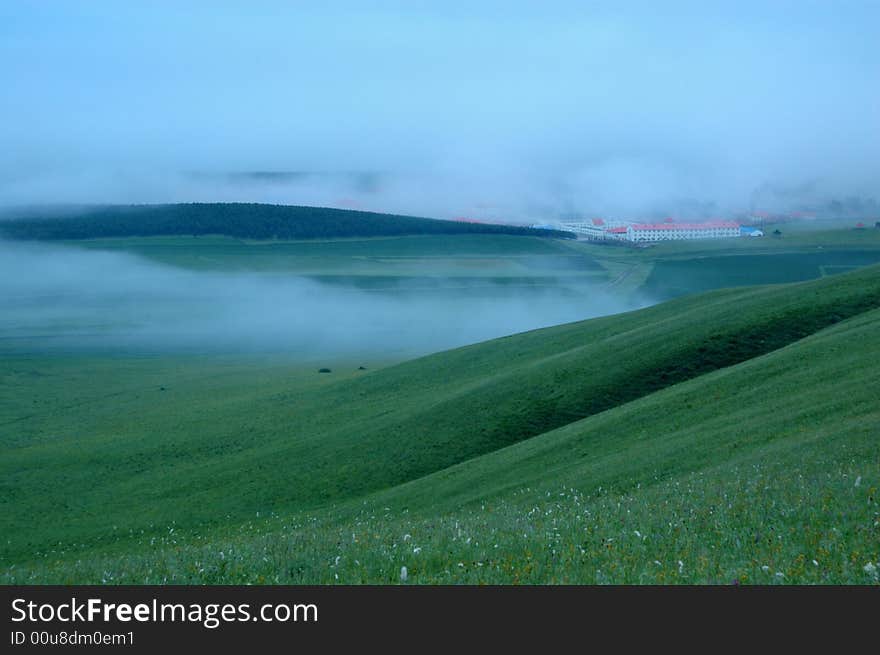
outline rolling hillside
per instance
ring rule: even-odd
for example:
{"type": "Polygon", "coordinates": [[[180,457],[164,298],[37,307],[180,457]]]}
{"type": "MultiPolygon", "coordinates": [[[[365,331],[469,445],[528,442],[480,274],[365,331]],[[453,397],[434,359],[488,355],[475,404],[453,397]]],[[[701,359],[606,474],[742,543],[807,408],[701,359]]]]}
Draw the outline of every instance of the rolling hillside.
{"type": "Polygon", "coordinates": [[[716,291],[625,314],[514,335],[309,388],[273,375],[220,399],[196,386],[186,397],[139,388],[153,399],[122,418],[73,409],[21,440],[5,435],[2,469],[6,580],[97,580],[109,570],[112,581],[179,581],[334,582],[341,571],[348,582],[393,580],[400,565],[409,566],[415,581],[752,581],[772,566],[770,581],[865,581],[861,565],[876,558],[878,459],[877,357],[880,353],[880,268],[873,267],[807,283],[716,291]],[[224,558],[232,545],[236,566],[224,558]]]}
{"type": "Polygon", "coordinates": [[[449,221],[330,208],[240,203],[190,203],[186,204],[87,207],[61,210],[48,209],[41,213],[31,209],[19,218],[9,217],[0,222],[0,236],[13,239],[48,240],[69,240],[117,237],[222,235],[245,239],[269,240],[316,239],[431,234],[504,234],[564,238],[575,238],[572,233],[522,227],[449,221]]]}

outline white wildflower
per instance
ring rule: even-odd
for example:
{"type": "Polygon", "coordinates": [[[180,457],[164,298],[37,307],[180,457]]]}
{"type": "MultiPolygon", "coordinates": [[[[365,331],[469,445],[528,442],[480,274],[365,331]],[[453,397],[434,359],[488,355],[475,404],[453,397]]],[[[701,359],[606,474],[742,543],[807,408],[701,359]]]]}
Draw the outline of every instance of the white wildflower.
{"type": "Polygon", "coordinates": [[[420,547],[415,547],[412,552],[415,554],[417,554],[421,552],[422,548],[420,547]]]}
{"type": "Polygon", "coordinates": [[[406,582],[408,577],[408,573],[407,568],[406,566],[402,566],[400,572],[400,578],[401,582],[406,582]]]}
{"type": "Polygon", "coordinates": [[[859,488],[862,478],[861,476],[858,476],[856,480],[854,486],[859,488]]]}
{"type": "Polygon", "coordinates": [[[866,573],[873,576],[877,576],[877,567],[873,562],[869,562],[862,568],[866,573]]]}

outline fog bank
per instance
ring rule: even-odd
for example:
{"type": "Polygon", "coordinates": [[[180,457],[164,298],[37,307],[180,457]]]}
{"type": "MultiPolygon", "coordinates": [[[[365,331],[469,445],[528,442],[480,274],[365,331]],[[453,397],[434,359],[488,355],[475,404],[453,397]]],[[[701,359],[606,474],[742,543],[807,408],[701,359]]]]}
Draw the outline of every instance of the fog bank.
{"type": "Polygon", "coordinates": [[[0,204],[252,201],[356,208],[447,218],[456,216],[523,221],[547,219],[565,213],[635,216],[693,208],[697,214],[721,214],[741,209],[793,209],[832,198],[879,197],[880,131],[876,129],[880,92],[879,2],[669,2],[509,2],[483,0],[462,6],[404,1],[295,3],[266,0],[252,3],[70,1],[50,4],[7,0],[0,9],[0,80],[5,93],[0,110],[0,204]],[[303,176],[251,178],[242,172],[303,172],[303,176]]]}
{"type": "Polygon", "coordinates": [[[25,342],[34,347],[99,348],[171,350],[284,350],[314,355],[357,354],[422,354],[513,333],[630,309],[633,305],[594,289],[448,288],[437,278],[438,289],[399,289],[388,292],[370,292],[284,274],[233,274],[189,271],[154,263],[134,255],[0,241],[0,341],[8,345],[25,342]]]}

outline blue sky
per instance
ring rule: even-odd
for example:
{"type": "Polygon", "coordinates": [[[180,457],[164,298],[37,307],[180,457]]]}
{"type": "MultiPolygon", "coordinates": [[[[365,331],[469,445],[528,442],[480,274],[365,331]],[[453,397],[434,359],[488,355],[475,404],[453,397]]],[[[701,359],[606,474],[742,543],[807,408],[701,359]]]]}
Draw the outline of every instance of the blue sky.
{"type": "Polygon", "coordinates": [[[761,186],[806,194],[880,194],[880,47],[876,38],[880,2],[595,3],[437,2],[30,2],[6,0],[0,6],[0,143],[0,203],[89,201],[252,200],[330,204],[359,192],[326,180],[290,188],[236,187],[192,181],[186,173],[259,170],[380,171],[382,188],[354,201],[364,207],[436,215],[487,211],[523,217],[562,210],[637,213],[687,197],[726,208],[743,205],[761,186]]]}

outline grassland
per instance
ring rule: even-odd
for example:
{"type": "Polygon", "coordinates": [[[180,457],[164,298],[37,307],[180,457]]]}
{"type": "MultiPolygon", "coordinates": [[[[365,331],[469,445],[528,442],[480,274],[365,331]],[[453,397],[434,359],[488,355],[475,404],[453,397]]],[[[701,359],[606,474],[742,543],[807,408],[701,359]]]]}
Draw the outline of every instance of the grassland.
{"type": "Polygon", "coordinates": [[[4,364],[3,433],[3,580],[7,582],[395,582],[406,565],[412,582],[872,582],[880,541],[877,361],[880,350],[880,269],[873,267],[804,283],[721,290],[615,316],[525,333],[381,368],[378,361],[362,372],[351,362],[338,364],[341,375],[322,376],[295,363],[276,361],[272,366],[212,361],[186,367],[190,373],[174,376],[173,360],[144,372],[136,361],[113,364],[19,356],[4,364]]]}
{"type": "Polygon", "coordinates": [[[524,236],[496,235],[456,235],[450,236],[412,236],[384,238],[273,242],[241,240],[214,236],[193,238],[163,237],[89,240],[67,244],[93,250],[134,254],[159,263],[201,272],[252,272],[282,275],[295,275],[326,283],[366,290],[381,290],[401,292],[416,290],[420,292],[479,288],[488,285],[510,289],[531,289],[590,288],[608,282],[608,271],[594,256],[564,247],[564,241],[524,236]]]}
{"type": "Polygon", "coordinates": [[[371,290],[403,291],[412,290],[474,289],[487,284],[515,289],[577,289],[590,292],[600,289],[622,297],[656,301],[718,288],[808,280],[880,262],[880,229],[854,230],[830,223],[806,226],[782,225],[783,237],[746,238],[664,243],[641,249],[595,245],[591,243],[508,235],[427,235],[381,238],[296,241],[255,241],[216,236],[101,239],[67,242],[81,248],[135,254],[161,263],[197,271],[252,272],[298,275],[328,283],[371,290]]]}
{"type": "Polygon", "coordinates": [[[771,235],[760,238],[743,238],[659,243],[643,249],[624,249],[579,242],[565,244],[570,248],[596,258],[609,272],[609,285],[618,293],[640,293],[646,297],[658,300],[724,287],[803,281],[880,262],[880,230],[872,228],[859,230],[841,226],[840,221],[780,224],[780,237],[772,236],[773,226],[766,228],[771,235]]]}

